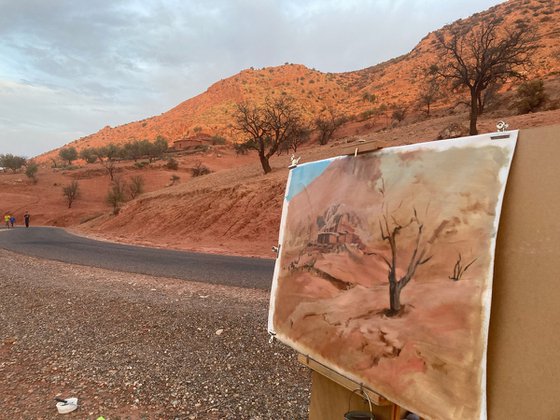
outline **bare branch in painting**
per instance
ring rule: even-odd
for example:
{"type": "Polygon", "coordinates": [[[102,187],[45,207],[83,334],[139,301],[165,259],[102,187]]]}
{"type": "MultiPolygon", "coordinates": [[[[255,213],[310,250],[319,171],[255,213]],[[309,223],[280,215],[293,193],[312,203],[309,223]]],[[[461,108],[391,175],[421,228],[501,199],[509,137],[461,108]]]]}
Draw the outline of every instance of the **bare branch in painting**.
{"type": "Polygon", "coordinates": [[[395,316],[401,313],[402,308],[400,300],[400,295],[402,290],[413,278],[418,267],[428,262],[432,257],[429,253],[429,249],[443,230],[448,221],[443,221],[434,231],[431,237],[427,241],[424,236],[424,224],[420,221],[417,211],[413,207],[413,214],[409,222],[405,224],[400,224],[394,216],[390,216],[391,222],[385,214],[379,222],[381,238],[389,243],[391,253],[389,258],[376,253],[371,253],[368,255],[375,255],[381,257],[385,262],[389,269],[388,273],[390,302],[390,307],[386,312],[386,316],[395,316]],[[407,229],[415,224],[415,232],[414,247],[404,275],[398,278],[397,273],[397,263],[398,249],[397,236],[403,229],[407,229]]]}
{"type": "Polygon", "coordinates": [[[454,267],[452,276],[449,276],[449,279],[456,281],[459,281],[463,275],[467,270],[477,259],[477,257],[465,266],[462,265],[462,258],[461,253],[458,253],[458,258],[456,262],[454,267]]]}

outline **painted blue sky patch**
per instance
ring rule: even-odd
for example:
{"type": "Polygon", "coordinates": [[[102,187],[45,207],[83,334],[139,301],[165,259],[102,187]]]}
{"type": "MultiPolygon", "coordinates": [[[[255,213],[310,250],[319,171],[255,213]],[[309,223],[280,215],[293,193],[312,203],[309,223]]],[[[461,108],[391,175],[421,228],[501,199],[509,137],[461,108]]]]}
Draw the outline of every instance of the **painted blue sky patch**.
{"type": "Polygon", "coordinates": [[[296,168],[292,169],[291,179],[288,191],[286,195],[286,200],[289,201],[300,192],[316,178],[321,175],[324,171],[336,158],[329,159],[298,165],[296,168]]]}

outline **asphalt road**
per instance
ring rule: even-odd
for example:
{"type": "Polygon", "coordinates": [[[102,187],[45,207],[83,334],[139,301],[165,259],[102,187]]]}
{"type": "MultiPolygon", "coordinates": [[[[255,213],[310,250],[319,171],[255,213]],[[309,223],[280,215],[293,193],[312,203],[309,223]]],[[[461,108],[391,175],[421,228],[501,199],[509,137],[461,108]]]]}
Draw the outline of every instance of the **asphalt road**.
{"type": "Polygon", "coordinates": [[[113,270],[176,278],[200,282],[269,290],[272,283],[274,260],[186,252],[118,244],[93,240],[73,235],[60,228],[42,227],[17,227],[10,229],[3,228],[0,232],[0,248],[36,257],[113,270]]]}

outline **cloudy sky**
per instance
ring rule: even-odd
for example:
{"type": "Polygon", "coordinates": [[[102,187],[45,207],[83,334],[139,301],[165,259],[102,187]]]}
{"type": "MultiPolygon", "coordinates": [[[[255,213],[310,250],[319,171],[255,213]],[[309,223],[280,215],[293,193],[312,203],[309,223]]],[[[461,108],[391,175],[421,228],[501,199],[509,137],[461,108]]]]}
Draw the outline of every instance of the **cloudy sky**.
{"type": "Polygon", "coordinates": [[[430,31],[501,2],[497,0],[96,0],[0,0],[0,153],[10,153],[30,157],[63,145],[77,138],[95,132],[106,125],[114,126],[165,112],[179,103],[204,91],[213,83],[249,67],[277,66],[286,62],[303,64],[324,72],[340,72],[361,69],[408,52],[430,31]]]}

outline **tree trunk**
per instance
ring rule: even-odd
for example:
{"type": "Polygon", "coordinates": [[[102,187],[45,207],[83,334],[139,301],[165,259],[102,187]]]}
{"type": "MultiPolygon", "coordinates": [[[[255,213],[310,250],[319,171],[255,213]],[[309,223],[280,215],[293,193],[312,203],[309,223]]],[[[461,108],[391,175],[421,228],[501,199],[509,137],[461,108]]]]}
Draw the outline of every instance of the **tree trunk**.
{"type": "Polygon", "coordinates": [[[264,154],[259,151],[259,157],[264,173],[266,174],[272,171],[271,167],[269,163],[269,158],[267,158],[264,154]]]}
{"type": "Polygon", "coordinates": [[[401,289],[396,281],[390,283],[390,309],[387,315],[392,316],[396,315],[401,311],[400,297],[401,289]]]}
{"type": "Polygon", "coordinates": [[[482,91],[479,91],[477,94],[477,102],[478,106],[477,115],[482,115],[484,111],[484,101],[482,91]]]}
{"type": "Polygon", "coordinates": [[[478,133],[477,128],[478,108],[478,104],[477,99],[478,101],[477,91],[473,88],[471,88],[471,98],[470,119],[470,123],[469,134],[472,135],[477,135],[478,133]]]}

